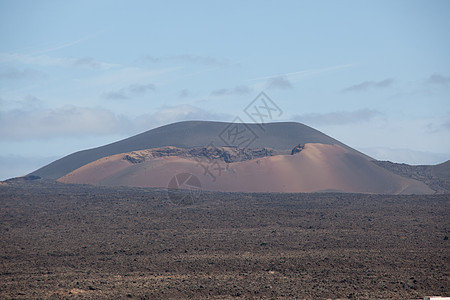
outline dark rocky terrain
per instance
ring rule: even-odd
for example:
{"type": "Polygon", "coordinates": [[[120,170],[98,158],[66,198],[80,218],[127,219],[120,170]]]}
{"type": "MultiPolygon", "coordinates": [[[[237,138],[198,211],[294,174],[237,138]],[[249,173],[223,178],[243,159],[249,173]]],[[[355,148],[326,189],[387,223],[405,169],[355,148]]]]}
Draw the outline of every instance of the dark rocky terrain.
{"type": "Polygon", "coordinates": [[[450,295],[449,234],[449,195],[403,196],[322,193],[318,194],[289,194],[201,193],[191,206],[177,206],[169,201],[165,189],[112,188],[62,184],[46,180],[17,180],[0,185],[0,298],[28,299],[33,298],[129,298],[133,299],[188,298],[248,299],[253,298],[296,298],[315,299],[338,298],[365,299],[417,299],[429,295],[450,295]]]}
{"type": "Polygon", "coordinates": [[[402,163],[395,163],[388,161],[372,161],[376,164],[400,176],[417,180],[422,181],[439,194],[446,193],[450,193],[450,161],[441,164],[435,165],[421,165],[415,166],[402,163]]]}
{"type": "Polygon", "coordinates": [[[123,159],[130,161],[132,163],[141,163],[152,158],[172,156],[176,156],[184,158],[196,158],[200,159],[204,158],[209,159],[218,159],[226,163],[239,162],[270,156],[272,156],[286,153],[286,151],[277,151],[270,148],[249,148],[227,147],[216,147],[214,146],[204,147],[182,148],[172,147],[167,147],[149,149],[138,151],[134,151],[129,154],[124,155],[123,159]]]}

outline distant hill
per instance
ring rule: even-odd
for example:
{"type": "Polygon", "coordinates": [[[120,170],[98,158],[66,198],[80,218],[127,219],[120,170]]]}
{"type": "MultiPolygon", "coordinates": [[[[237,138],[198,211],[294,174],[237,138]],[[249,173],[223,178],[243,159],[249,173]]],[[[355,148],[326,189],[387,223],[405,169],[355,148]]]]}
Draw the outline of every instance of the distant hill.
{"type": "Polygon", "coordinates": [[[420,165],[414,166],[406,164],[395,163],[388,161],[373,161],[378,165],[394,173],[406,178],[409,178],[421,181],[428,185],[431,188],[438,193],[450,193],[450,159],[449,161],[436,165],[420,165]]]}
{"type": "Polygon", "coordinates": [[[390,194],[427,194],[447,192],[441,177],[449,174],[449,163],[419,171],[376,161],[370,157],[314,129],[303,124],[292,122],[269,123],[265,125],[200,121],[185,121],[162,126],[111,144],[71,154],[31,173],[26,178],[41,178],[45,180],[57,180],[64,183],[72,183],[111,186],[148,187],[159,187],[166,188],[179,173],[190,174],[198,178],[202,189],[215,191],[242,192],[340,192],[390,194]],[[440,180],[428,179],[433,175],[440,180]]]}
{"type": "MultiPolygon", "coordinates": [[[[182,148],[199,147],[204,147],[211,144],[215,146],[237,146],[241,140],[233,140],[233,135],[229,138],[227,130],[231,130],[231,134],[235,133],[232,123],[204,121],[185,121],[162,126],[131,137],[120,141],[103,146],[74,153],[49,164],[29,174],[51,179],[57,179],[82,166],[103,157],[132,151],[171,146],[182,148]]],[[[290,150],[298,144],[317,143],[332,145],[336,144],[355,153],[359,152],[317,130],[303,124],[294,122],[266,123],[262,128],[259,124],[240,124],[238,131],[247,130],[243,140],[250,139],[248,147],[253,148],[260,148],[265,147],[282,150],[290,150]]]]}
{"type": "Polygon", "coordinates": [[[265,148],[246,149],[227,147],[207,147],[183,149],[172,147],[166,147],[119,154],[101,158],[61,177],[58,181],[66,183],[87,184],[110,186],[166,187],[174,176],[181,173],[191,174],[200,179],[202,189],[214,191],[245,192],[343,192],[389,194],[433,194],[433,190],[423,183],[412,179],[408,179],[392,173],[360,155],[335,144],[331,145],[316,143],[309,143],[290,153],[280,152],[265,148]]]}

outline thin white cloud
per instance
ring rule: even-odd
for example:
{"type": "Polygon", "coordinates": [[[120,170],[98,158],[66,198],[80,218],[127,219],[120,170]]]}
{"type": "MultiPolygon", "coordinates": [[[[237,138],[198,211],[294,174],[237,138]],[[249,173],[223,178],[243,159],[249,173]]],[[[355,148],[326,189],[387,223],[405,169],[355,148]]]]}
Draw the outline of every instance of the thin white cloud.
{"type": "Polygon", "coordinates": [[[34,51],[34,55],[47,53],[63,49],[71,47],[89,40],[97,36],[98,36],[99,32],[96,33],[87,35],[87,36],[74,40],[67,42],[61,43],[51,46],[50,46],[46,49],[35,52],[34,51]]]}
{"type": "Polygon", "coordinates": [[[368,122],[376,117],[382,116],[382,113],[376,110],[366,108],[353,111],[341,111],[325,113],[312,113],[300,115],[295,115],[292,119],[306,124],[313,125],[340,125],[355,124],[364,122],[368,122]]]}
{"type": "Polygon", "coordinates": [[[287,89],[292,89],[293,87],[292,83],[284,76],[280,76],[278,77],[270,78],[268,81],[268,88],[287,89]]]}
{"type": "Polygon", "coordinates": [[[152,82],[156,81],[156,77],[179,70],[179,68],[165,68],[148,70],[140,68],[132,67],[127,67],[123,68],[115,68],[106,72],[102,72],[93,76],[78,78],[74,80],[78,85],[85,88],[110,86],[121,87],[131,85],[137,83],[147,82],[151,80],[152,82]]]}
{"type": "Polygon", "coordinates": [[[183,89],[179,91],[179,97],[181,98],[188,97],[192,95],[192,92],[188,89],[183,89]]]}
{"type": "Polygon", "coordinates": [[[446,86],[450,86],[450,78],[449,76],[445,76],[441,74],[436,74],[438,73],[431,75],[426,81],[427,84],[441,85],[446,86]]]}
{"type": "Polygon", "coordinates": [[[12,53],[0,52],[0,63],[17,63],[33,65],[46,66],[74,67],[84,67],[98,69],[109,69],[118,65],[113,64],[95,60],[89,57],[81,58],[60,57],[56,57],[45,55],[33,55],[21,53],[12,53]]]}
{"type": "Polygon", "coordinates": [[[165,61],[169,61],[189,63],[193,64],[202,65],[206,65],[213,66],[211,65],[220,66],[225,66],[229,64],[228,59],[221,59],[208,56],[204,56],[189,54],[184,54],[180,55],[174,55],[170,56],[160,57],[149,55],[143,56],[140,60],[147,61],[153,63],[159,63],[165,61]]]}
{"type": "Polygon", "coordinates": [[[117,100],[124,100],[136,95],[140,95],[145,93],[149,91],[154,91],[155,89],[155,85],[151,83],[147,84],[132,84],[125,88],[123,88],[117,91],[113,91],[107,92],[102,95],[104,99],[117,100]]]}
{"type": "Polygon", "coordinates": [[[73,61],[73,65],[79,67],[86,67],[94,69],[100,69],[105,68],[105,67],[104,63],[100,62],[88,57],[83,58],[77,59],[73,61]]]}
{"type": "Polygon", "coordinates": [[[46,75],[45,73],[34,69],[29,68],[21,69],[13,68],[9,68],[4,70],[0,70],[0,80],[16,80],[31,79],[35,79],[45,77],[46,75]]]}
{"type": "Polygon", "coordinates": [[[450,130],[450,119],[449,119],[443,123],[442,126],[444,129],[449,130],[450,130]]]}
{"type": "Polygon", "coordinates": [[[270,80],[270,79],[282,77],[292,81],[293,80],[321,74],[337,70],[352,67],[356,65],[354,64],[345,64],[343,65],[337,65],[324,68],[314,69],[304,70],[293,72],[284,73],[272,75],[261,77],[256,78],[248,79],[248,81],[253,81],[270,80]]]}
{"type": "Polygon", "coordinates": [[[450,140],[448,139],[449,133],[448,129],[430,132],[428,127],[430,123],[437,124],[443,124],[443,120],[448,120],[445,115],[436,115],[432,117],[407,119],[397,115],[383,114],[373,118],[368,122],[364,122],[343,124],[339,126],[335,125],[329,126],[325,124],[313,127],[352,147],[359,149],[365,148],[384,147],[395,149],[408,149],[416,151],[442,153],[450,153],[450,140]]]}
{"type": "Polygon", "coordinates": [[[3,111],[8,110],[22,110],[27,111],[43,109],[44,105],[44,102],[40,99],[32,95],[28,95],[28,96],[13,100],[8,99],[8,100],[0,98],[0,107],[3,111]]]}
{"type": "Polygon", "coordinates": [[[101,108],[80,107],[74,106],[67,106],[55,109],[43,109],[30,111],[22,109],[18,109],[7,111],[0,111],[0,139],[14,141],[37,139],[44,140],[65,137],[76,137],[99,136],[121,134],[125,134],[129,135],[148,130],[157,126],[163,125],[174,122],[188,120],[230,120],[231,116],[212,112],[187,104],[173,106],[166,106],[153,113],[139,115],[135,117],[129,117],[122,115],[118,115],[109,110],[101,108]]]}
{"type": "Polygon", "coordinates": [[[440,117],[436,117],[431,121],[426,124],[425,128],[426,132],[430,133],[431,134],[442,132],[446,132],[450,131],[450,113],[445,113],[447,114],[444,114],[440,117]]]}
{"type": "Polygon", "coordinates": [[[175,106],[166,106],[161,108],[156,112],[151,114],[147,114],[139,116],[134,120],[134,124],[136,128],[145,128],[149,129],[158,126],[180,121],[193,120],[230,120],[232,116],[225,114],[217,113],[209,111],[204,110],[200,108],[187,104],[182,104],[175,106]]]}
{"type": "Polygon", "coordinates": [[[102,94],[102,97],[109,100],[124,100],[128,99],[128,97],[124,91],[109,91],[111,92],[106,92],[102,94]]]}
{"type": "Polygon", "coordinates": [[[85,108],[73,106],[67,106],[56,109],[49,109],[33,111],[15,110],[4,112],[0,112],[0,137],[3,139],[16,140],[32,138],[36,139],[43,138],[48,138],[60,136],[83,135],[94,135],[111,134],[118,130],[118,117],[108,110],[99,108],[85,108]]]}
{"type": "Polygon", "coordinates": [[[155,85],[151,83],[147,84],[133,84],[128,87],[129,91],[134,94],[141,94],[151,90],[151,91],[155,90],[155,85]]]}
{"type": "Polygon", "coordinates": [[[367,148],[359,148],[359,150],[375,159],[383,161],[389,161],[397,163],[406,163],[412,165],[432,165],[442,163],[450,159],[450,153],[438,153],[422,151],[418,151],[409,149],[397,149],[382,147],[369,147],[367,148]]]}
{"type": "Polygon", "coordinates": [[[224,88],[213,90],[211,93],[212,96],[216,96],[233,95],[241,95],[248,94],[253,90],[249,87],[244,85],[240,85],[233,88],[224,88]]]}
{"type": "Polygon", "coordinates": [[[365,91],[372,88],[385,88],[389,87],[393,85],[394,81],[392,78],[388,78],[380,81],[365,81],[348,87],[343,89],[342,92],[356,92],[365,91]]]}

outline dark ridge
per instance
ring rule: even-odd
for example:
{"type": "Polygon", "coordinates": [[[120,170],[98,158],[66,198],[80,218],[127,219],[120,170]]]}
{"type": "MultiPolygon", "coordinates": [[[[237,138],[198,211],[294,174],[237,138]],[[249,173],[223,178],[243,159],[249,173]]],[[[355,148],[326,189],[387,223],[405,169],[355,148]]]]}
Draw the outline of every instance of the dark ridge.
{"type": "Polygon", "coordinates": [[[449,193],[450,189],[450,159],[449,161],[436,165],[410,165],[402,163],[395,163],[388,161],[372,161],[376,164],[395,174],[399,175],[403,177],[409,178],[421,181],[428,185],[432,189],[436,191],[436,193],[442,194],[443,193],[449,193]]]}
{"type": "Polygon", "coordinates": [[[268,148],[254,148],[224,147],[197,147],[185,149],[173,147],[163,147],[161,148],[149,149],[138,151],[134,151],[125,155],[122,159],[130,162],[134,164],[137,164],[156,157],[173,156],[196,158],[206,158],[209,160],[222,160],[227,163],[239,162],[270,156],[281,154],[285,153],[268,148]]]}
{"type": "Polygon", "coordinates": [[[304,149],[305,146],[301,144],[300,144],[296,146],[292,149],[291,154],[292,155],[293,155],[300,152],[304,149]]]}
{"type": "Polygon", "coordinates": [[[22,181],[31,181],[41,179],[41,177],[40,176],[32,175],[26,175],[28,176],[16,177],[2,181],[8,183],[22,181]]]}

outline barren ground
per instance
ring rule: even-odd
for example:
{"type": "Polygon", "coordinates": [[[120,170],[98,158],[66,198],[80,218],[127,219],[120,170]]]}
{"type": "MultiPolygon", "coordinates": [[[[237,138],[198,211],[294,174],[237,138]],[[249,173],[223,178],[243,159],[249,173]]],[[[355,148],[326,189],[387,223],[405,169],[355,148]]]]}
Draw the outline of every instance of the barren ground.
{"type": "Polygon", "coordinates": [[[420,298],[426,295],[450,295],[449,195],[413,196],[388,196],[353,194],[278,194],[202,193],[192,206],[177,206],[170,202],[165,191],[146,189],[112,188],[36,183],[16,183],[0,186],[0,298],[142,298],[147,299],[170,298],[320,298],[395,298],[399,299],[420,298]]]}

